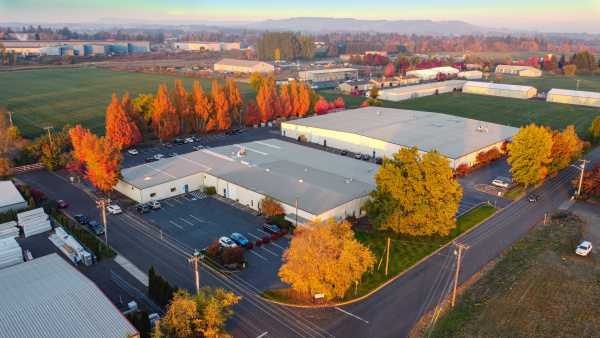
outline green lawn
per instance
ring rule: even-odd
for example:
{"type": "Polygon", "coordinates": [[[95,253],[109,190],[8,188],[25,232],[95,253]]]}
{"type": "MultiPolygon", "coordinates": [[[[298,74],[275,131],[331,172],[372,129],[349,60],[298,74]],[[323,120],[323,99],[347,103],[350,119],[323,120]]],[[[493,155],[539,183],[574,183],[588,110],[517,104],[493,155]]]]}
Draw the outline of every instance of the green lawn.
{"type": "MultiPolygon", "coordinates": [[[[385,107],[442,113],[478,120],[508,125],[518,127],[533,123],[561,130],[572,124],[580,137],[584,136],[594,118],[600,115],[600,108],[526,100],[452,92],[440,95],[428,96],[415,99],[397,102],[383,101],[385,107]]],[[[330,91],[322,91],[318,93],[329,100],[342,96],[348,108],[355,108],[365,101],[364,97],[344,95],[330,91]]]]}
{"type": "MultiPolygon", "coordinates": [[[[477,208],[457,220],[457,227],[451,231],[449,235],[444,237],[438,236],[421,237],[401,236],[389,231],[355,232],[355,236],[360,242],[369,247],[378,260],[372,273],[366,273],[358,287],[358,296],[354,296],[354,286],[347,293],[344,299],[335,301],[340,302],[348,301],[368,294],[395,277],[441,247],[449,243],[461,234],[475,226],[496,212],[495,207],[485,205],[477,208]],[[388,237],[391,238],[388,275],[385,275],[385,268],[386,264],[384,250],[387,245],[388,237]],[[383,261],[379,267],[382,256],[383,261]]],[[[289,288],[281,290],[267,290],[262,296],[266,298],[292,304],[306,305],[308,300],[291,296],[289,288]]]]}
{"type": "MultiPolygon", "coordinates": [[[[120,99],[128,91],[133,100],[141,93],[157,93],[159,85],[165,83],[169,89],[173,89],[175,79],[180,78],[187,92],[192,91],[194,81],[199,81],[205,91],[211,92],[212,80],[177,76],[104,70],[93,68],[73,68],[71,69],[47,69],[4,72],[0,72],[0,104],[15,112],[12,116],[14,124],[19,127],[24,136],[31,138],[46,132],[42,127],[53,126],[55,131],[59,130],[66,124],[80,124],[98,134],[104,134],[106,109],[114,92],[120,99]]],[[[256,94],[248,83],[236,83],[245,98],[254,98],[256,94]]]]}

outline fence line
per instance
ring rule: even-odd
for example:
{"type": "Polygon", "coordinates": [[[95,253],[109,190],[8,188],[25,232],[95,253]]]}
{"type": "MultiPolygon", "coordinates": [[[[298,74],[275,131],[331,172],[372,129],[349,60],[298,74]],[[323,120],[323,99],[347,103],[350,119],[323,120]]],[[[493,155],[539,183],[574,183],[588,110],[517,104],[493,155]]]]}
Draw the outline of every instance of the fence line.
{"type": "Polygon", "coordinates": [[[149,309],[153,312],[158,313],[164,315],[165,313],[161,307],[156,304],[151,300],[148,297],[135,287],[130,284],[111,269],[111,280],[115,282],[119,286],[122,288],[133,297],[143,303],[145,307],[149,309]]]}

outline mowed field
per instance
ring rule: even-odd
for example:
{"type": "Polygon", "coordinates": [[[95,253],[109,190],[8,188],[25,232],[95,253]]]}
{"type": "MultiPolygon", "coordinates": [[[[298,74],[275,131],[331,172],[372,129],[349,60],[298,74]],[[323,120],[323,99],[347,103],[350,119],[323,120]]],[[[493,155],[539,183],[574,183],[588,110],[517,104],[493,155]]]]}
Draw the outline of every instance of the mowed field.
{"type": "MultiPolygon", "coordinates": [[[[399,102],[383,101],[385,107],[442,113],[478,120],[519,127],[534,123],[561,130],[572,124],[580,137],[584,136],[594,118],[600,115],[600,108],[544,102],[540,101],[524,100],[453,92],[433,96],[429,96],[399,102]]],[[[366,98],[324,91],[319,93],[328,100],[332,100],[340,96],[344,99],[347,108],[356,108],[363,102],[366,98]]]]}
{"type": "MultiPolygon", "coordinates": [[[[103,135],[105,131],[105,118],[106,110],[114,93],[121,99],[127,91],[134,100],[139,94],[156,94],[160,84],[166,84],[169,89],[173,89],[176,78],[181,80],[187,92],[191,92],[195,81],[199,81],[205,92],[210,92],[213,80],[177,76],[115,71],[90,68],[75,68],[71,69],[50,69],[4,72],[0,72],[0,105],[7,107],[12,114],[13,123],[18,126],[25,137],[32,138],[46,132],[42,127],[53,126],[55,132],[67,124],[79,124],[95,133],[103,135]]],[[[256,97],[256,93],[247,83],[236,83],[245,99],[256,97]]]]}

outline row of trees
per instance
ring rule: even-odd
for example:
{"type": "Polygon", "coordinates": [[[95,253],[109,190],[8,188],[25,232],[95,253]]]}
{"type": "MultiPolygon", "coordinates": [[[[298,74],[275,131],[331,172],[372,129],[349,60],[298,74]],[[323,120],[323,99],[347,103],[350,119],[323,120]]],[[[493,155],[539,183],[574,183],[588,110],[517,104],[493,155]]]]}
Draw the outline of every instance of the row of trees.
{"type": "Polygon", "coordinates": [[[272,60],[285,60],[308,59],[312,59],[314,56],[314,40],[311,36],[297,35],[291,32],[265,32],[257,42],[257,57],[261,60],[267,59],[272,60]]]}

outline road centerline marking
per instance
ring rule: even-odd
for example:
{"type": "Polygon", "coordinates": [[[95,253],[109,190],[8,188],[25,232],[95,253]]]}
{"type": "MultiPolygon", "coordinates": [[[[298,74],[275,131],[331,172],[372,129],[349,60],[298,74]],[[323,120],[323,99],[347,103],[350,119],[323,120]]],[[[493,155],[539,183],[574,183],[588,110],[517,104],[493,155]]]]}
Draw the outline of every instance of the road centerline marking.
{"type": "Polygon", "coordinates": [[[336,307],[334,308],[342,312],[358,319],[367,323],[369,323],[369,322],[353,314],[343,310],[338,307],[336,307]]]}

